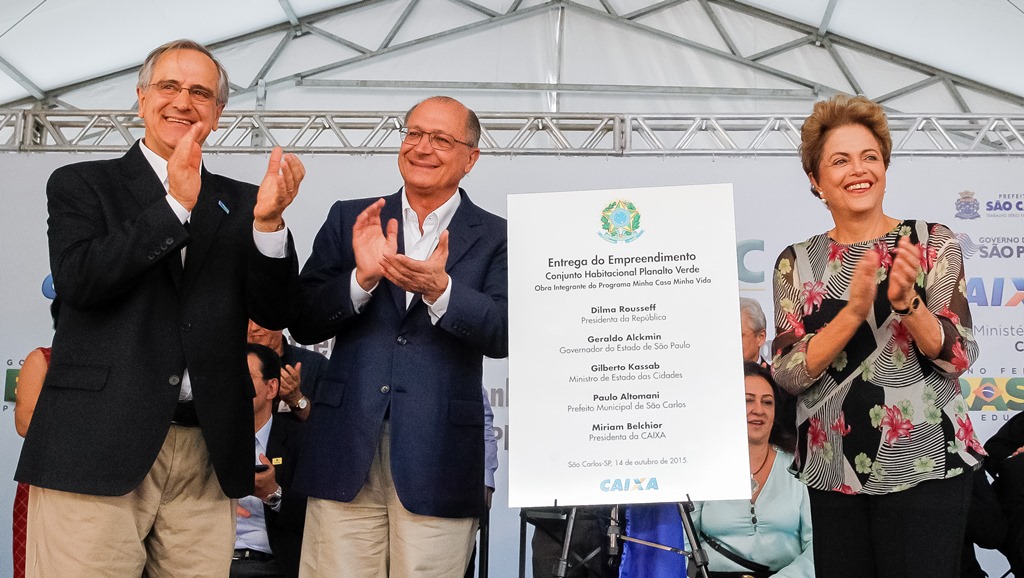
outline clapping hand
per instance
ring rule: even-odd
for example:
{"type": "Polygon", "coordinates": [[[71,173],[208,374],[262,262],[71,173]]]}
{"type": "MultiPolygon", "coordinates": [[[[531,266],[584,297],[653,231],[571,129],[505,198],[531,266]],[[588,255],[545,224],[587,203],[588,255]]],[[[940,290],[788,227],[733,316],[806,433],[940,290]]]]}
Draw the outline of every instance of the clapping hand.
{"type": "Polygon", "coordinates": [[[893,308],[902,310],[910,307],[911,302],[916,294],[915,287],[919,271],[920,255],[918,246],[912,243],[908,237],[902,237],[898,244],[895,258],[889,274],[888,298],[893,308]]]}
{"type": "Polygon", "coordinates": [[[305,175],[305,169],[298,157],[293,154],[284,154],[281,147],[275,147],[272,152],[268,164],[268,168],[258,190],[256,205],[254,209],[254,224],[257,230],[263,232],[273,232],[282,229],[284,225],[282,215],[284,210],[294,199],[298,193],[298,188],[305,175]]]}

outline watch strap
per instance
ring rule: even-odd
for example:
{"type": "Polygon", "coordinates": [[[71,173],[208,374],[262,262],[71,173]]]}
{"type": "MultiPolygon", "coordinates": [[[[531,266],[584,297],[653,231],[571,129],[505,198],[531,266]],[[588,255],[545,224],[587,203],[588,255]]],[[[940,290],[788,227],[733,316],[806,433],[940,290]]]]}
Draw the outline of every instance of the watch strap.
{"type": "Polygon", "coordinates": [[[266,496],[262,501],[267,505],[273,508],[277,507],[280,504],[283,497],[283,489],[279,484],[277,488],[273,493],[266,496]]]}
{"type": "Polygon", "coordinates": [[[915,295],[908,307],[904,309],[899,309],[891,306],[892,312],[901,317],[907,316],[911,314],[920,306],[921,302],[921,296],[915,295]]]}

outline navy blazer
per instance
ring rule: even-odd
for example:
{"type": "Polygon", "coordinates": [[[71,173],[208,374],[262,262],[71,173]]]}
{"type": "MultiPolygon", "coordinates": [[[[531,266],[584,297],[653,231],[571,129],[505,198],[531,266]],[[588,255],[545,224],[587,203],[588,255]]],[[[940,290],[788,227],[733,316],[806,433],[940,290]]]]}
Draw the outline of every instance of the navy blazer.
{"type": "Polygon", "coordinates": [[[33,485],[84,494],[124,495],[138,486],[150,470],[167,435],[178,398],[183,369],[188,368],[197,413],[211,461],[225,495],[238,498],[252,493],[253,487],[253,388],[246,361],[247,321],[250,317],[269,329],[286,326],[294,308],[288,298],[297,281],[297,260],[290,240],[288,258],[273,259],[260,255],[253,240],[252,223],[257,187],[203,171],[201,189],[187,232],[165,199],[166,191],[136,143],[123,158],[70,164],[54,171],[47,185],[50,263],[55,288],[63,302],[54,338],[51,362],[19,461],[16,479],[33,485]],[[188,244],[187,258],[183,270],[179,250],[188,244]]]}
{"type": "MultiPolygon", "coordinates": [[[[327,375],[317,392],[309,422],[305,458],[298,467],[296,484],[311,497],[351,502],[365,483],[378,443],[385,416],[389,414],[391,437],[391,468],[398,496],[406,509],[417,514],[441,517],[478,517],[483,510],[484,418],[481,393],[483,356],[507,357],[507,228],[505,220],[475,206],[460,188],[461,202],[449,225],[449,254],[446,269],[451,279],[450,305],[436,326],[430,322],[427,307],[417,295],[407,309],[405,291],[383,278],[362,312],[355,314],[350,295],[350,278],[355,265],[351,233],[356,217],[376,199],[336,202],[315,239],[313,249],[300,277],[303,289],[302,310],[298,322],[289,327],[294,338],[305,344],[336,337],[327,375]]],[[[388,196],[381,216],[383,229],[392,217],[401,221],[401,192],[388,196]]],[[[404,239],[399,226],[399,250],[404,252],[404,239]]]]}

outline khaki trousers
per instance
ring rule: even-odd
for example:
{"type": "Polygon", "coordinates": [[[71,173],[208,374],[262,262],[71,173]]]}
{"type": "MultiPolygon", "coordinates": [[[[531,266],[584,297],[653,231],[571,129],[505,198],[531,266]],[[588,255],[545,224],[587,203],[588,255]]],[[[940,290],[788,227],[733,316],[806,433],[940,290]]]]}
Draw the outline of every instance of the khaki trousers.
{"type": "Polygon", "coordinates": [[[30,493],[26,573],[27,578],[94,577],[205,578],[228,575],[235,537],[235,502],[224,495],[213,469],[199,428],[172,425],[154,465],[144,480],[135,490],[124,496],[94,496],[33,487],[30,493]]]}
{"type": "Polygon", "coordinates": [[[413,514],[403,507],[395,490],[391,472],[389,430],[385,423],[376,455],[370,469],[368,480],[352,502],[340,502],[312,498],[308,500],[300,568],[300,578],[340,577],[344,578],[393,577],[464,578],[474,544],[478,521],[474,518],[443,518],[413,514]]]}

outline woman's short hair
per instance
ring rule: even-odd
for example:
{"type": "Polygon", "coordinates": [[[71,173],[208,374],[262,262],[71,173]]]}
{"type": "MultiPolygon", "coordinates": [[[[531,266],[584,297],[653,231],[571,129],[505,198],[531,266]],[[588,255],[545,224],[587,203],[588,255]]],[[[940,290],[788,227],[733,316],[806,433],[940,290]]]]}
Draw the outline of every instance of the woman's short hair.
{"type": "Polygon", "coordinates": [[[892,141],[883,107],[863,96],[850,96],[839,94],[828,100],[816,102],[810,115],[806,118],[801,130],[801,144],[799,149],[804,172],[818,178],[818,169],[826,140],[830,131],[839,127],[854,124],[864,126],[873,134],[879,145],[885,168],[890,164],[892,141]]]}

